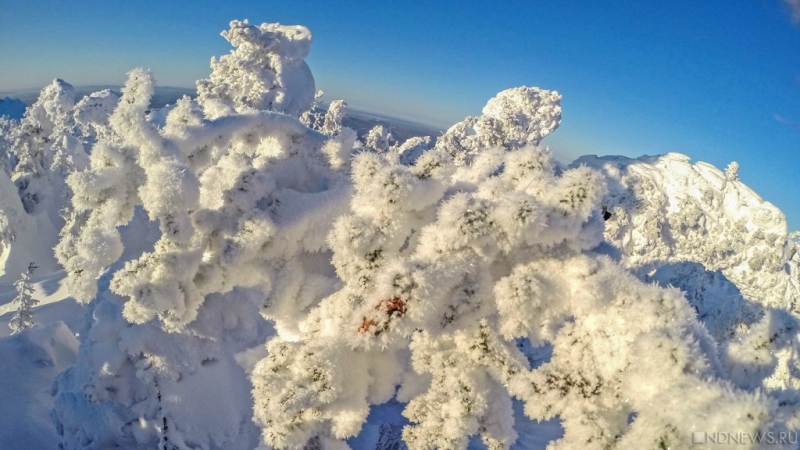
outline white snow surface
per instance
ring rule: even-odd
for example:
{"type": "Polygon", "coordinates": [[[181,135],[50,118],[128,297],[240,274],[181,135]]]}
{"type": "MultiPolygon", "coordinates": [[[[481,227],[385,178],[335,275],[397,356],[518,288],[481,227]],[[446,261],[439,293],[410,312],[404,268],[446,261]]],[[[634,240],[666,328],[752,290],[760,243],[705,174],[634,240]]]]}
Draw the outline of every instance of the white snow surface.
{"type": "Polygon", "coordinates": [[[689,156],[670,152],[666,155],[633,159],[617,156],[584,156],[573,162],[574,166],[585,165],[602,171],[610,187],[602,202],[611,215],[606,223],[605,234],[609,253],[641,279],[681,289],[719,345],[722,362],[734,383],[749,388],[760,386],[766,389],[797,389],[800,385],[797,350],[797,320],[800,298],[800,256],[797,251],[797,243],[788,236],[784,214],[772,204],[765,201],[738,179],[736,162],[731,163],[724,172],[702,161],[691,165],[689,156]]]}
{"type": "Polygon", "coordinates": [[[60,441],[59,435],[50,417],[54,402],[49,388],[56,375],[74,363],[78,345],[77,339],[63,322],[56,321],[47,326],[26,330],[13,336],[0,337],[0,359],[2,370],[0,378],[0,396],[3,400],[0,410],[0,446],[5,449],[57,449],[60,441]]]}

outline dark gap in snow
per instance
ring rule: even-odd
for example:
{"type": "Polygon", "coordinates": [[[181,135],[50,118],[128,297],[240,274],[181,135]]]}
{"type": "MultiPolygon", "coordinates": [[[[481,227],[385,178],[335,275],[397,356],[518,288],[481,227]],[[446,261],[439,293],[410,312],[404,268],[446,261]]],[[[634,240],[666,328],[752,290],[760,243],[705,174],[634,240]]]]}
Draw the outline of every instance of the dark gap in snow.
{"type": "Polygon", "coordinates": [[[412,229],[410,233],[406,238],[402,245],[399,249],[398,251],[401,253],[405,252],[408,249],[411,239],[417,231],[416,229],[412,229]]]}
{"type": "Polygon", "coordinates": [[[406,404],[393,399],[388,402],[378,405],[371,406],[369,415],[359,434],[347,440],[347,444],[354,449],[406,450],[407,448],[401,437],[402,428],[411,422],[401,414],[406,404]]]}
{"type": "Polygon", "coordinates": [[[598,254],[599,254],[608,256],[611,260],[617,263],[620,263],[622,259],[622,254],[621,250],[613,245],[606,241],[603,241],[596,247],[591,251],[598,254]]]}
{"type": "MultiPolygon", "coordinates": [[[[524,405],[522,401],[512,399],[512,405],[514,417],[514,428],[518,434],[518,438],[510,447],[511,450],[545,450],[549,443],[564,436],[564,431],[559,416],[546,421],[539,421],[528,418],[524,413],[524,405]]],[[[468,450],[486,450],[487,448],[483,443],[479,436],[472,436],[467,447],[468,450]]]]}
{"type": "Polygon", "coordinates": [[[553,351],[552,345],[548,344],[540,346],[533,346],[528,338],[516,338],[516,347],[525,355],[532,369],[534,369],[550,361],[553,351]]]}
{"type": "Polygon", "coordinates": [[[505,161],[498,166],[494,169],[494,171],[488,176],[491,177],[496,177],[501,175],[505,170],[505,161]]]}

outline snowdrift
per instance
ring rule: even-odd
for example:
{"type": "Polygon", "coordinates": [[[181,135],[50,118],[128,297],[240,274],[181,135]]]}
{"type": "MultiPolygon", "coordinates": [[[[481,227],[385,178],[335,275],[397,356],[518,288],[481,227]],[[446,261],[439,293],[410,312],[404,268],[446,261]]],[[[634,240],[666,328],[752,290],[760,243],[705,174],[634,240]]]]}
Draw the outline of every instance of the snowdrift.
{"type": "Polygon", "coordinates": [[[4,400],[0,414],[0,441],[4,448],[29,448],[34,449],[57,448],[60,441],[59,433],[50,418],[53,402],[50,387],[55,376],[74,363],[79,342],[63,322],[56,322],[48,326],[27,330],[10,337],[0,337],[0,359],[3,369],[0,379],[0,396],[4,400]]]}

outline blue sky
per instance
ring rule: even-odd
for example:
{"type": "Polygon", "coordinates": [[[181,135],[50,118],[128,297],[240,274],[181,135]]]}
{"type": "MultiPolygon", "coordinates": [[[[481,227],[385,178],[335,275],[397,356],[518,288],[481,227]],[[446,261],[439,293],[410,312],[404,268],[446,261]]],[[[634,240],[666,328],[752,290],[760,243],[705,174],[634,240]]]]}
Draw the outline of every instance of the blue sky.
{"type": "Polygon", "coordinates": [[[444,127],[480,110],[497,91],[525,84],[557,90],[564,95],[562,127],[546,141],[563,161],[580,154],[620,154],[630,156],[678,151],[721,167],[738,160],[742,180],[786,213],[790,229],[800,229],[800,54],[800,27],[793,24],[790,6],[785,0],[724,0],[645,2],[640,0],[594,1],[426,1],[360,2],[346,1],[253,1],[201,2],[140,0],[136,2],[3,0],[0,16],[0,91],[39,88],[57,76],[75,85],[120,84],[129,69],[140,66],[152,69],[160,85],[189,86],[209,73],[208,60],[231,49],[219,34],[233,18],[307,25],[315,35],[308,62],[327,99],[345,98],[351,105],[444,127]]]}

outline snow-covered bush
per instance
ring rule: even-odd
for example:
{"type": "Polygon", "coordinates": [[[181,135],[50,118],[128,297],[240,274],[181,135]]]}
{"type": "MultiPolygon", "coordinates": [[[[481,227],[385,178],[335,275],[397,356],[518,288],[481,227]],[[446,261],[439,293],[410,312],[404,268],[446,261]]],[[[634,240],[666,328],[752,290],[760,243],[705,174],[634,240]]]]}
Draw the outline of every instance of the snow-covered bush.
{"type": "MultiPolygon", "coordinates": [[[[341,126],[344,104],[333,101],[323,121],[304,113],[314,99],[313,79],[304,62],[312,38],[306,28],[233,21],[224,35],[237,49],[212,64],[212,76],[198,83],[198,101],[182,98],[158,127],[146,119],[155,80],[147,70],[133,70],[115,108],[93,144],[87,169],[69,174],[73,210],[57,249],[74,298],[89,305],[77,364],[56,379],[54,416],[64,448],[346,448],[346,439],[358,435],[372,407],[392,400],[405,403],[403,438],[410,449],[465,448],[473,435],[491,449],[509,448],[517,438],[511,404],[522,401],[526,415],[537,420],[559,418],[565,432],[550,448],[682,448],[690,445],[693,431],[785,432],[800,429],[794,380],[797,322],[793,312],[772,299],[754,299],[722,266],[727,250],[703,246],[712,266],[666,266],[652,259],[671,255],[657,243],[666,219],[646,207],[643,198],[668,198],[655,182],[634,184],[633,216],[613,202],[621,184],[586,166],[560,168],[540,141],[560,124],[560,94],[527,86],[503,91],[488,102],[481,115],[453,125],[432,147],[425,137],[395,144],[385,129],[375,128],[358,142],[354,131],[341,126]],[[714,307],[704,297],[645,282],[652,280],[698,280],[733,298],[733,307],[697,318],[714,307]],[[143,215],[158,224],[158,235],[152,248],[135,247],[121,230],[142,225],[143,215]],[[613,253],[604,242],[604,231],[613,243],[627,232],[656,247],[613,253]],[[533,367],[518,346],[551,346],[552,358],[533,367]],[[614,219],[605,223],[600,211],[605,203],[614,219]]],[[[768,208],[753,227],[741,224],[757,246],[735,273],[777,266],[770,246],[778,241],[768,208]]],[[[689,230],[705,219],[704,210],[685,198],[674,227],[689,230]]],[[[734,169],[717,181],[739,187],[734,169]]],[[[784,287],[778,276],[759,282],[784,287]]],[[[720,198],[702,193],[698,198],[711,204],[720,198]]]]}
{"type": "Polygon", "coordinates": [[[299,325],[300,336],[279,334],[268,343],[268,357],[257,365],[253,374],[256,419],[264,428],[263,441],[273,448],[298,448],[312,441],[330,449],[343,445],[341,440],[358,433],[372,406],[395,398],[408,403],[404,415],[412,422],[402,433],[408,448],[465,448],[470,435],[479,435],[489,448],[507,448],[515,441],[511,398],[524,401],[526,414],[540,420],[560,416],[566,435],[552,445],[556,448],[680,447],[691,442],[691,431],[711,429],[782,430],[785,425],[771,399],[731,388],[719,361],[714,342],[680,292],[643,284],[606,257],[590,252],[601,242],[603,229],[599,214],[604,184],[598,173],[580,166],[557,174],[550,154],[534,144],[558,124],[557,94],[525,87],[501,93],[490,105],[504,104],[509,109],[459,123],[411,165],[401,164],[396,153],[360,153],[351,164],[355,190],[349,213],[336,221],[330,237],[333,264],[343,287],[323,299],[299,325]],[[554,346],[552,360],[533,370],[515,345],[519,338],[554,346]],[[473,128],[473,124],[488,123],[495,126],[473,128]]]}

